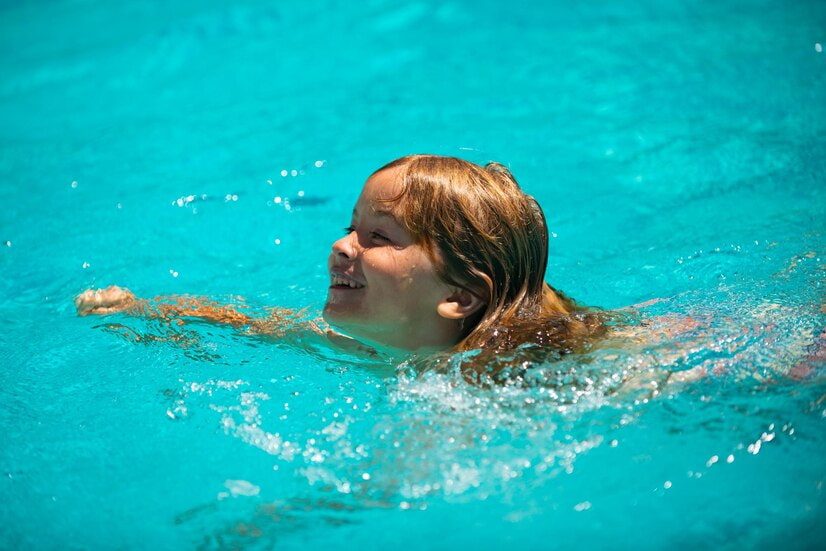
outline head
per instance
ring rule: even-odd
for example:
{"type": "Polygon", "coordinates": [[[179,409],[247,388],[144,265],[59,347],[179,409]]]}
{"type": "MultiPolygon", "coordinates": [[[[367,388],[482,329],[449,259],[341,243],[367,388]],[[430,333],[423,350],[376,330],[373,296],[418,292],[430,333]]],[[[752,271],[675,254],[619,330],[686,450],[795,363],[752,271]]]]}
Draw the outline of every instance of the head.
{"type": "Polygon", "coordinates": [[[548,256],[548,238],[544,214],[535,200],[521,190],[510,171],[495,162],[483,167],[457,158],[415,154],[395,160],[376,171],[367,181],[354,209],[352,221],[344,236],[333,244],[329,262],[333,282],[325,309],[325,319],[356,337],[400,348],[470,349],[485,345],[494,329],[571,311],[574,305],[543,282],[548,256]]]}

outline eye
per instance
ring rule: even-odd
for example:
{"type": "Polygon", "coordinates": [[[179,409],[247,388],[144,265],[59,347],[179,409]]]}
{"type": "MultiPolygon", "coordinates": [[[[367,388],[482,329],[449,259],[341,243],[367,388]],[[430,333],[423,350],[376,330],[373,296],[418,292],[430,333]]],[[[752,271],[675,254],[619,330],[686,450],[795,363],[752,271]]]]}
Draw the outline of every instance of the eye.
{"type": "Polygon", "coordinates": [[[370,237],[375,240],[388,243],[392,241],[391,240],[383,234],[374,231],[370,233],[370,237]]]}

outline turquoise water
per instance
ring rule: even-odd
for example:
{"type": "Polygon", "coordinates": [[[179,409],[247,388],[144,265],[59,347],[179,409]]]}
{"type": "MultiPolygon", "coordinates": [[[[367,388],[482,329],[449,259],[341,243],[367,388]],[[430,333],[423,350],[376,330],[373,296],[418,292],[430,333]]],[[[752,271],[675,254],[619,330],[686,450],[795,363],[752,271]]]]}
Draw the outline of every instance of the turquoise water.
{"type": "Polygon", "coordinates": [[[379,548],[399,542],[413,548],[661,548],[817,548],[826,540],[824,494],[826,443],[822,341],[826,202],[826,52],[826,3],[628,1],[614,4],[372,1],[361,3],[180,2],[166,7],[131,1],[102,4],[73,0],[0,6],[0,495],[0,548],[379,548]],[[254,312],[275,305],[320,311],[327,290],[326,257],[368,173],[395,156],[426,151],[505,163],[546,209],[552,234],[548,280],[584,303],[612,308],[664,297],[643,315],[697,320],[698,324],[663,342],[606,349],[533,368],[564,384],[486,389],[467,386],[454,371],[419,374],[400,366],[370,364],[326,350],[257,342],[202,323],[176,327],[124,317],[75,318],[72,297],[86,288],[120,283],[143,296],[188,292],[237,303],[241,295],[254,312]],[[703,368],[713,374],[697,382],[668,387],[655,397],[614,394],[616,376],[644,366],[667,372],[703,368]]]}

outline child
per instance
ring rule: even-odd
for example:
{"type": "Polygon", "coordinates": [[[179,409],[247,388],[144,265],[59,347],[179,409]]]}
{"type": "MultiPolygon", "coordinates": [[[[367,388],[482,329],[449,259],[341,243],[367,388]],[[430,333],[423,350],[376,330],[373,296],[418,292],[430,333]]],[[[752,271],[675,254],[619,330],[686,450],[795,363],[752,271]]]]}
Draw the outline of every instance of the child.
{"type": "MultiPolygon", "coordinates": [[[[542,210],[533,198],[523,192],[507,168],[495,162],[483,167],[457,158],[431,155],[411,155],[396,160],[375,171],[365,184],[344,235],[334,243],[328,260],[331,282],[324,311],[325,322],[350,337],[328,330],[327,335],[337,344],[357,346],[349,337],[369,347],[423,353],[480,349],[492,353],[510,350],[524,343],[535,343],[563,353],[576,349],[604,332],[601,314],[583,309],[543,281],[548,259],[548,231],[542,210]]],[[[190,317],[241,327],[260,334],[283,331],[290,313],[278,310],[268,319],[254,319],[235,309],[195,298],[149,301],[137,299],[130,291],[118,287],[82,292],[75,300],[79,315],[121,312],[180,319],[190,317]]]]}

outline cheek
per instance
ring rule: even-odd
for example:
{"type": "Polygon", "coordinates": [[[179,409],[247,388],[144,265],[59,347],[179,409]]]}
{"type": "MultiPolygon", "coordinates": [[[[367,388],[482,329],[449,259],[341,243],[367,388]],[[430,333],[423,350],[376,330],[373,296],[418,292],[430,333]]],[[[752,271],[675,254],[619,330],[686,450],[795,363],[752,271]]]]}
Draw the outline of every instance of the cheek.
{"type": "Polygon", "coordinates": [[[428,259],[419,254],[411,254],[407,251],[374,251],[377,253],[382,252],[386,254],[364,255],[363,260],[363,269],[369,285],[376,291],[393,295],[386,298],[392,299],[411,294],[418,294],[424,289],[431,287],[434,277],[433,269],[428,259]]]}

